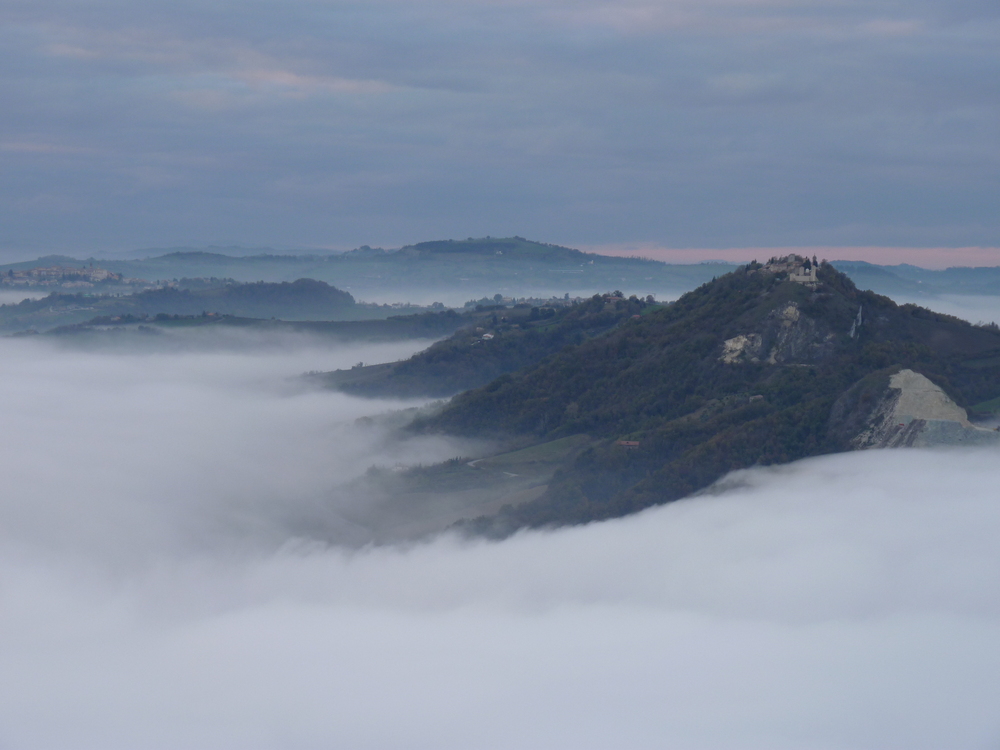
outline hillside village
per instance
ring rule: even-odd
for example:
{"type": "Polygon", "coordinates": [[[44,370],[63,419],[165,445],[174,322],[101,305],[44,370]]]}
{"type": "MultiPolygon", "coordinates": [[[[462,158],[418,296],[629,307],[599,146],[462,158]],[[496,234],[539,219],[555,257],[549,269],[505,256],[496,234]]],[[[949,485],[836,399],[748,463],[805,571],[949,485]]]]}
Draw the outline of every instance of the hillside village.
{"type": "Polygon", "coordinates": [[[19,270],[11,269],[0,275],[0,286],[15,287],[42,287],[87,288],[106,283],[121,284],[149,283],[139,279],[127,279],[121,274],[91,265],[81,267],[59,266],[42,267],[19,270]]]}

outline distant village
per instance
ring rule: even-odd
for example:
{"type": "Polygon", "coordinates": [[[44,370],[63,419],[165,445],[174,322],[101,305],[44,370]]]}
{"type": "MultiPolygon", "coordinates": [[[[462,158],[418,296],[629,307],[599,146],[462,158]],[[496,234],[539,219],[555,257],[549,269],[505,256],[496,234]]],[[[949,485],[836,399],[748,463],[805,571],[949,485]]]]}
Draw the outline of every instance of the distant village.
{"type": "Polygon", "coordinates": [[[0,274],[0,286],[13,287],[41,287],[88,288],[100,284],[148,284],[145,280],[124,278],[122,274],[91,266],[87,267],[52,266],[19,270],[9,270],[0,274]]]}
{"type": "Polygon", "coordinates": [[[578,297],[570,297],[568,293],[562,297],[554,296],[546,298],[523,297],[519,298],[498,294],[491,298],[487,297],[469,301],[464,304],[464,308],[468,309],[498,307],[512,307],[516,306],[529,307],[535,306],[556,307],[568,307],[581,302],[586,298],[578,297]]]}

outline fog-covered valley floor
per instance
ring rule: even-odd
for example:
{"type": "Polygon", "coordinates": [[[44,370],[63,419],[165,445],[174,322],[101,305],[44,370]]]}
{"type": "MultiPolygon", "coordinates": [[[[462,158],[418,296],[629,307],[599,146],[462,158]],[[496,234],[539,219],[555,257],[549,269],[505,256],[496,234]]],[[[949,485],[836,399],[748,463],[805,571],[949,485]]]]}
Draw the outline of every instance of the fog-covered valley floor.
{"type": "Polygon", "coordinates": [[[338,548],[302,536],[302,519],[317,518],[332,489],[374,465],[414,464],[468,454],[474,447],[441,438],[397,439],[384,429],[356,426],[355,419],[417,404],[360,400],[307,388],[298,373],[396,359],[420,348],[422,343],[330,348],[307,342],[282,348],[131,354],[70,351],[36,340],[0,340],[0,412],[2,423],[0,526],[0,748],[380,748],[994,748],[1000,745],[1000,465],[996,451],[887,451],[835,456],[734,475],[716,492],[619,520],[561,531],[524,533],[499,544],[443,538],[403,547],[338,548]]]}
{"type": "Polygon", "coordinates": [[[899,304],[910,303],[942,313],[954,316],[975,323],[981,323],[1000,322],[1000,295],[952,295],[917,297],[896,296],[892,298],[899,304]]]}

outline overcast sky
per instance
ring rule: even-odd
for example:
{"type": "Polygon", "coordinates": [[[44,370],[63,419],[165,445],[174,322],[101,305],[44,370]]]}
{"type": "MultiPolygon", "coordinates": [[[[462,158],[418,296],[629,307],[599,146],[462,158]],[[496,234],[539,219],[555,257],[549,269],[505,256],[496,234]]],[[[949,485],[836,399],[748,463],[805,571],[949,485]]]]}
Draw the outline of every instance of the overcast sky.
{"type": "Polygon", "coordinates": [[[288,249],[400,244],[435,238],[514,234],[588,248],[724,248],[793,246],[1000,247],[1000,4],[986,0],[425,0],[370,0],[356,3],[321,0],[146,0],[0,0],[0,250],[5,257],[53,251],[114,251],[183,244],[234,243],[288,249]]]}

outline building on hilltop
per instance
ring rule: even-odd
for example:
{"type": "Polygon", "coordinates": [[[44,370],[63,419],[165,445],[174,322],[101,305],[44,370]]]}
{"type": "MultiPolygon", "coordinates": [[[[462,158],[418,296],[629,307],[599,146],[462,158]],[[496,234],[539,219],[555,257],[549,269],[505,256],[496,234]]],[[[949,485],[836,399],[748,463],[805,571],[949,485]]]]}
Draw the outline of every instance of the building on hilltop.
{"type": "Polygon", "coordinates": [[[807,258],[806,264],[790,272],[788,276],[789,280],[797,283],[808,284],[814,284],[818,283],[817,272],[817,267],[811,264],[807,258]]]}
{"type": "Polygon", "coordinates": [[[795,254],[791,254],[780,258],[776,257],[771,258],[759,271],[777,274],[782,273],[787,274],[788,281],[809,285],[819,284],[817,275],[818,265],[817,260],[795,254]]]}

